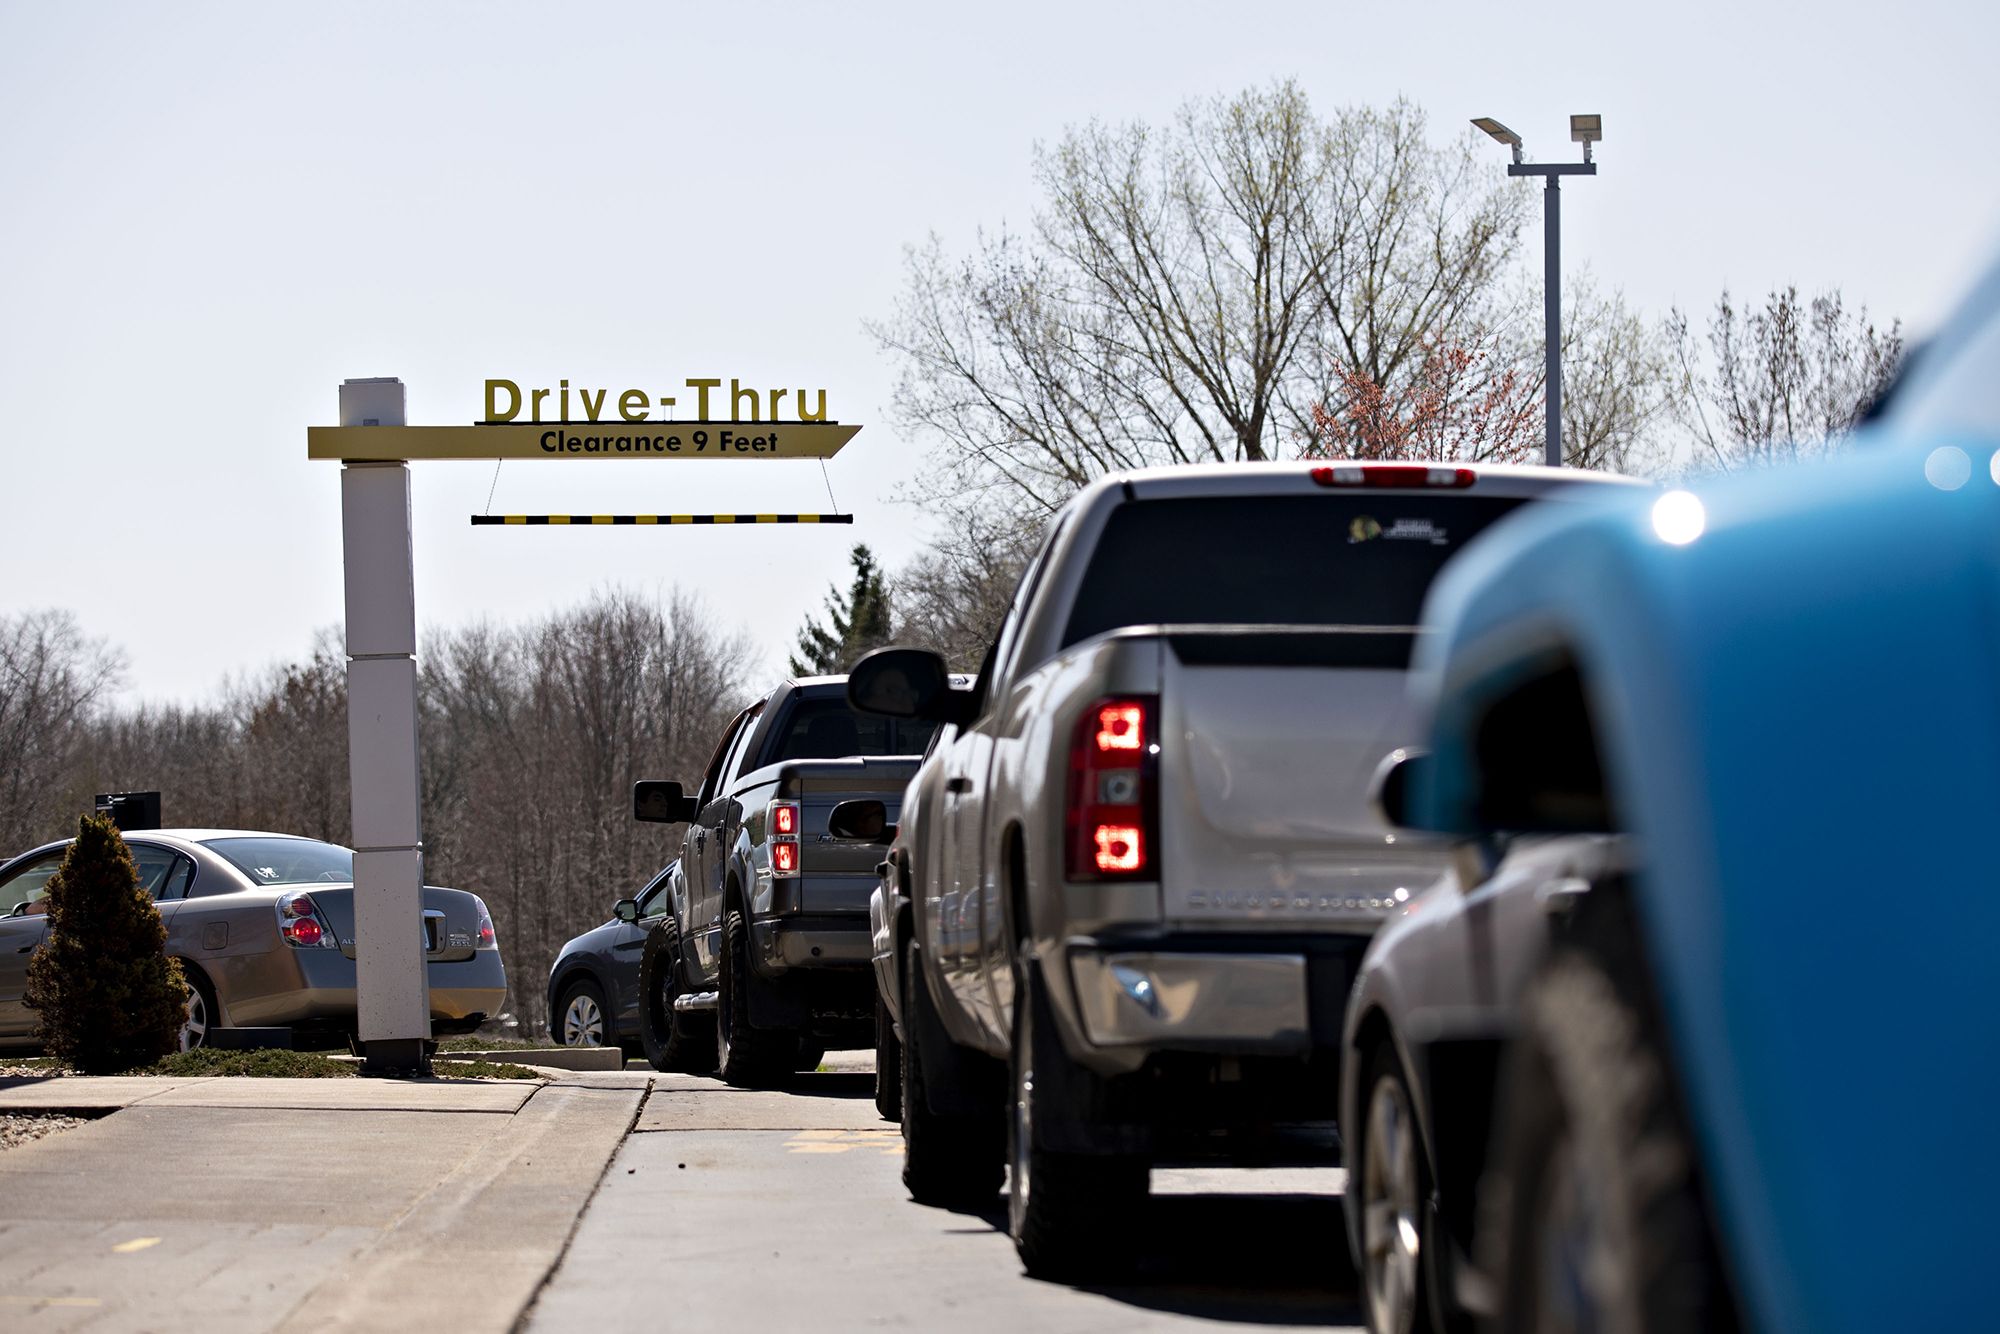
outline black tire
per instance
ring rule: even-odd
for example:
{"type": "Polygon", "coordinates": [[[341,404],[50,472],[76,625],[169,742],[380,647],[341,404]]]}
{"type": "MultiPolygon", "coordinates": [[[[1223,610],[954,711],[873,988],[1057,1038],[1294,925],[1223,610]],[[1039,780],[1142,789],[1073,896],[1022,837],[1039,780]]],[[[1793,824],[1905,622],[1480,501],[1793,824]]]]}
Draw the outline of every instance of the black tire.
{"type": "Polygon", "coordinates": [[[650,930],[643,950],[639,982],[641,1046],[648,1063],[661,1072],[706,1074],[715,1070],[717,1057],[713,1028],[705,1014],[674,1011],[673,1000],[684,992],[687,967],[676,922],[669,916],[650,930]]]}
{"type": "Polygon", "coordinates": [[[1587,905],[1592,920],[1580,924],[1577,943],[1560,948],[1527,991],[1503,1089],[1498,1156],[1483,1193],[1480,1238],[1488,1269],[1500,1283],[1499,1330],[1524,1333],[1558,1327],[1620,1329],[1650,1334],[1735,1330],[1739,1327],[1699,1183],[1698,1160],[1672,1084],[1671,1068],[1628,905],[1587,905]],[[1560,1325],[1565,1307],[1586,1322],[1560,1325]]]}
{"type": "Polygon", "coordinates": [[[1050,1094],[1046,1080],[1038,1091],[1033,1072],[1061,1055],[1039,970],[1034,960],[1022,958],[1016,965],[1015,1011],[1010,1066],[1010,1114],[1007,1120],[1009,1159],[1009,1230],[1024,1268],[1031,1277],[1070,1282],[1116,1277],[1128,1271],[1138,1254],[1141,1228],[1137,1226],[1149,1188],[1149,1163],[1136,1157],[1053,1152],[1043,1147],[1041,1130],[1055,1118],[1077,1114],[1050,1094]]]}
{"type": "Polygon", "coordinates": [[[715,1019],[717,1073],[727,1084],[750,1088],[775,1088],[789,1083],[799,1057],[801,1037],[795,1031],[756,1029],[750,1022],[747,999],[751,975],[748,926],[740,910],[731,909],[724,918],[718,1004],[715,1019]]]}
{"type": "Polygon", "coordinates": [[[1372,1334],[1427,1334],[1433,1327],[1431,1295],[1435,1290],[1432,1212],[1427,1206],[1431,1193],[1431,1171],[1414,1111],[1410,1085],[1393,1044],[1386,1037],[1371,1050],[1362,1077],[1362,1125],[1351,1160],[1350,1188],[1360,1192],[1362,1227],[1362,1307],[1372,1334]],[[1379,1200],[1392,1206],[1378,1220],[1373,1214],[1379,1200]],[[1414,1237],[1414,1254],[1404,1249],[1414,1237]]]}
{"type": "Polygon", "coordinates": [[[875,1105],[883,1120],[900,1123],[902,1118],[904,1062],[902,1042],[896,1035],[893,1017],[879,993],[875,1001],[875,1105]]]}
{"type": "Polygon", "coordinates": [[[221,1024],[221,1014],[213,986],[199,966],[182,960],[183,975],[189,989],[188,1020],[180,1030],[179,1049],[185,1051],[205,1046],[207,1030],[221,1024]],[[201,1017],[201,1027],[191,1035],[190,1031],[196,1020],[198,1006],[201,1017]]]}
{"type": "Polygon", "coordinates": [[[794,1071],[805,1073],[816,1072],[826,1053],[825,1045],[802,1037],[794,1061],[794,1071]]]}
{"type": "Polygon", "coordinates": [[[901,974],[908,1041],[904,1046],[901,1124],[904,1147],[903,1181],[914,1202],[949,1208],[980,1208],[992,1203],[1000,1188],[1005,1168],[998,1117],[934,1112],[926,1084],[929,1075],[922,1061],[918,1025],[937,1025],[916,948],[905,949],[901,974]]]}
{"type": "Polygon", "coordinates": [[[558,999],[555,1011],[551,1016],[551,1025],[557,1044],[565,1047],[615,1045],[615,1035],[612,1018],[606,1005],[602,989],[589,977],[580,977],[566,984],[558,999]],[[597,1025],[596,1041],[592,1043],[579,1040],[588,1035],[588,1014],[577,1015],[579,1022],[573,1032],[571,1011],[577,1008],[580,1000],[593,1007],[597,1025]]]}

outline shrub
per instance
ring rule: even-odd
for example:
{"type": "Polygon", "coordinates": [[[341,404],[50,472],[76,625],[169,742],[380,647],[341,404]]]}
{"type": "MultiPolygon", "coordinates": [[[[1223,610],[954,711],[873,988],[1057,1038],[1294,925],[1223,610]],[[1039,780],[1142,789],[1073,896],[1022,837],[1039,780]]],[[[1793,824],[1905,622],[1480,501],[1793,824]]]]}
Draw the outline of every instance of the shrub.
{"type": "Polygon", "coordinates": [[[155,903],[139,886],[138,870],[116,826],[107,818],[86,814],[60,869],[47,884],[48,935],[45,943],[30,959],[26,1000],[39,1016],[40,1039],[48,1053],[85,1074],[111,1073],[149,1064],[175,1049],[186,1015],[187,989],[179,962],[165,957],[165,929],[155,903]]]}

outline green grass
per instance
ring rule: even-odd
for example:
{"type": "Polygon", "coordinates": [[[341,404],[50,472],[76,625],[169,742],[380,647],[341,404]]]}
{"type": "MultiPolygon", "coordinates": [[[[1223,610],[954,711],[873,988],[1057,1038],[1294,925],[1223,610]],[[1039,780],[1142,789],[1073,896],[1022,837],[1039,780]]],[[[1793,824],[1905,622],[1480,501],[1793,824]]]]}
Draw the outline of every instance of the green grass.
{"type": "Polygon", "coordinates": [[[477,1060],[453,1060],[440,1057],[433,1062],[434,1073],[441,1078],[468,1079],[542,1079],[542,1075],[537,1071],[518,1064],[477,1060]]]}
{"type": "Polygon", "coordinates": [[[356,1074],[356,1066],[316,1053],[272,1049],[239,1051],[202,1048],[196,1050],[171,1054],[152,1065],[127,1072],[131,1074],[157,1076],[226,1076],[304,1078],[351,1077],[356,1074]]]}
{"type": "Polygon", "coordinates": [[[447,1037],[439,1041],[439,1052],[535,1049],[558,1045],[554,1043],[538,1043],[518,1038],[502,1037],[487,1037],[476,1034],[447,1037]]]}

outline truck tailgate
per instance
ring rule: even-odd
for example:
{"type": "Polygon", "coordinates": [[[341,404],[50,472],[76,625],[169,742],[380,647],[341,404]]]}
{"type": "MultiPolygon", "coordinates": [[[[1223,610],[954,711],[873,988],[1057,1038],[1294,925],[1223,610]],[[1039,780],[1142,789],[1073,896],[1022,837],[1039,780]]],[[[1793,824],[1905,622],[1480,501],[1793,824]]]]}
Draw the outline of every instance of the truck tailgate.
{"type": "Polygon", "coordinates": [[[1268,927],[1283,923],[1366,931],[1438,877],[1447,860],[1441,849],[1413,849],[1382,825],[1368,806],[1368,784],[1384,755],[1417,739],[1417,723],[1407,693],[1406,666],[1416,633],[1408,629],[1331,628],[1291,630],[1221,628],[1163,635],[1160,757],[1162,908],[1168,921],[1218,927],[1268,927]]]}
{"type": "Polygon", "coordinates": [[[918,757],[867,757],[826,761],[796,761],[787,763],[779,792],[800,802],[802,892],[800,909],[815,913],[866,912],[870,893],[877,879],[875,869],[886,851],[881,845],[835,841],[827,828],[832,809],[843,801],[865,798],[883,801],[890,822],[898,819],[902,794],[919,766],[918,757]]]}

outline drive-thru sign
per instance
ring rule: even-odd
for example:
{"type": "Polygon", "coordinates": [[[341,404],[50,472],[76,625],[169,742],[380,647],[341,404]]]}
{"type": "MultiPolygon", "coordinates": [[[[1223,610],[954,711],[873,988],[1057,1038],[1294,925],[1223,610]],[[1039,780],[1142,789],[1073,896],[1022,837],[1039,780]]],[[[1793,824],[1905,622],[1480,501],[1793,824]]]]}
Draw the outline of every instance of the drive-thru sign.
{"type": "MultiPolygon", "coordinates": [[[[817,420],[681,421],[648,420],[641,390],[620,395],[618,419],[599,420],[607,394],[578,390],[587,420],[520,421],[518,388],[508,418],[473,425],[418,427],[406,425],[404,385],[396,378],[348,380],[340,386],[340,425],[308,428],[308,457],[342,460],[342,513],[347,650],[358,1029],[368,1073],[415,1073],[427,1070],[432,1049],[421,893],[423,881],[416,696],[415,633],[409,459],[646,458],[663,460],[829,458],[861,428],[825,420],[825,394],[819,393],[817,420]]],[[[730,403],[755,417],[782,402],[783,390],[764,398],[731,382],[730,403]]],[[[693,380],[704,415],[719,381],[693,380]]],[[[497,387],[511,382],[487,381],[488,416],[496,416],[497,387]]],[[[529,396],[536,418],[552,390],[533,390],[529,396]]],[[[567,415],[570,390],[564,380],[557,404],[567,415]]]]}

